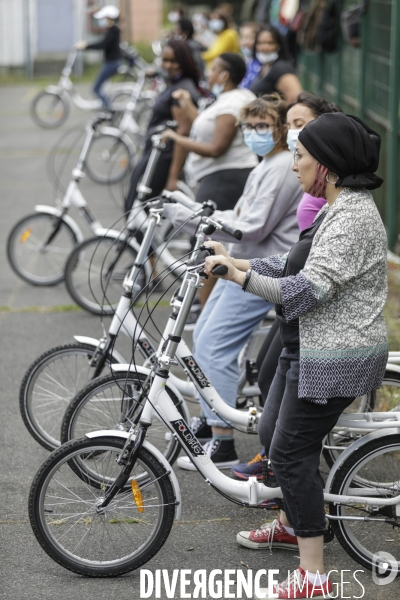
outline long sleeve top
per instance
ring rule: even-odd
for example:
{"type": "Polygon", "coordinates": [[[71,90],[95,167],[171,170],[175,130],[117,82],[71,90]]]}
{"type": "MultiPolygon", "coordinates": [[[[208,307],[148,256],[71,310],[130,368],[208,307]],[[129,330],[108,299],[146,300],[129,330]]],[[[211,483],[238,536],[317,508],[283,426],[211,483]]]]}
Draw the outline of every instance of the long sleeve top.
{"type": "Polygon", "coordinates": [[[100,49],[104,50],[104,55],[105,61],[113,61],[117,60],[121,57],[120,46],[119,48],[120,40],[120,29],[116,25],[112,25],[108,30],[104,38],[98,42],[87,45],[85,49],[100,49]]]}
{"type": "MultiPolygon", "coordinates": [[[[296,213],[302,194],[296,177],[291,168],[293,162],[291,153],[284,151],[269,158],[265,158],[253,169],[248,178],[242,195],[232,210],[214,212],[213,218],[242,231],[243,235],[239,242],[232,243],[232,237],[218,230],[213,233],[212,239],[228,243],[227,250],[232,257],[251,258],[286,252],[297,240],[299,233],[297,222],[296,213]]],[[[179,205],[164,205],[164,213],[172,222],[176,226],[183,224],[193,212],[179,205]]],[[[187,232],[194,233],[200,219],[196,219],[188,222],[184,227],[187,232]]],[[[197,204],[197,208],[201,209],[201,204],[197,204]]]]}
{"type": "Polygon", "coordinates": [[[228,28],[220,33],[217,37],[214,42],[207,51],[202,53],[201,57],[206,63],[207,68],[211,66],[212,61],[223,53],[228,52],[238,53],[240,48],[239,40],[237,32],[233,29],[228,28]]]}
{"type": "Polygon", "coordinates": [[[308,258],[303,269],[296,276],[282,277],[287,255],[277,255],[264,259],[249,260],[252,271],[247,290],[266,299],[271,299],[271,288],[274,299],[282,304],[282,313],[287,323],[299,317],[300,343],[300,361],[299,398],[357,397],[380,387],[384,375],[388,356],[387,336],[383,310],[387,294],[387,241],[385,229],[371,194],[367,190],[344,188],[331,207],[326,206],[319,212],[326,211],[326,215],[314,238],[308,258]],[[271,278],[278,280],[280,291],[274,286],[270,287],[271,278]]]}

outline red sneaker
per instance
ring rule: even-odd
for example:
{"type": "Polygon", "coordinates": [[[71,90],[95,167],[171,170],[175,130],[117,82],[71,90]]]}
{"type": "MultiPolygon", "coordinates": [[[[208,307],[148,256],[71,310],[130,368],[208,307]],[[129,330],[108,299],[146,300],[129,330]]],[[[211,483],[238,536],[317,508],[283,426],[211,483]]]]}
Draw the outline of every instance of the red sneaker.
{"type": "Polygon", "coordinates": [[[288,579],[269,590],[268,588],[260,588],[259,595],[254,595],[254,599],[269,599],[273,598],[284,599],[324,598],[329,598],[333,588],[331,583],[328,578],[325,583],[321,585],[319,579],[313,585],[309,582],[306,572],[300,567],[292,573],[288,579]]]}
{"type": "Polygon", "coordinates": [[[263,524],[260,529],[249,531],[242,531],[237,534],[237,542],[241,545],[253,549],[267,549],[278,548],[298,551],[299,547],[298,546],[297,537],[294,535],[290,535],[283,526],[279,519],[276,519],[270,523],[263,524]]]}

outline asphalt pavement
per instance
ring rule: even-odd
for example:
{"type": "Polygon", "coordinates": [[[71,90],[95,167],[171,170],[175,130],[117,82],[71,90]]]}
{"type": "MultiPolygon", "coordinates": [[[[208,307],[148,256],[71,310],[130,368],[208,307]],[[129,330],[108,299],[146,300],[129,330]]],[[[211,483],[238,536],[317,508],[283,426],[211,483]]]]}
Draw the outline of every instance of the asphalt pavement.
{"type": "MultiPolygon", "coordinates": [[[[136,572],[114,579],[90,579],[75,575],[53,562],[40,547],[31,531],[27,511],[27,499],[31,480],[48,453],[29,436],[20,417],[18,400],[19,386],[26,370],[39,354],[54,346],[72,341],[74,334],[100,337],[102,330],[99,318],[75,309],[63,284],[47,288],[33,287],[18,279],[9,267],[5,252],[6,238],[13,224],[21,217],[32,212],[35,204],[55,204],[54,186],[49,177],[46,162],[52,148],[65,133],[66,139],[61,143],[62,157],[67,156],[68,145],[79,130],[66,134],[73,127],[83,127],[89,115],[75,108],[63,128],[50,131],[39,129],[29,117],[29,103],[40,88],[33,84],[28,86],[0,87],[0,179],[1,183],[0,334],[2,353],[0,387],[1,418],[0,427],[0,598],[6,600],[78,600],[107,600],[111,597],[121,600],[140,600],[140,573],[136,572]]],[[[252,529],[277,516],[274,512],[244,509],[230,503],[206,485],[199,474],[183,471],[176,467],[175,471],[182,491],[182,520],[174,524],[171,534],[160,552],[144,567],[153,571],[165,568],[171,576],[174,569],[206,570],[209,575],[214,570],[280,569],[281,579],[299,562],[295,554],[279,550],[252,551],[238,546],[235,540],[237,531],[252,529]]],[[[326,566],[339,572],[332,580],[344,583],[335,597],[395,600],[400,596],[399,579],[387,586],[374,585],[370,572],[359,572],[356,576],[365,590],[354,580],[354,572],[362,568],[347,555],[336,540],[326,545],[326,566]]],[[[111,226],[121,215],[121,194],[117,185],[111,190],[84,179],[80,188],[104,226],[111,226]]],[[[236,437],[239,456],[244,461],[249,460],[259,449],[256,437],[238,433],[236,437]]],[[[168,307],[160,307],[156,314],[156,324],[164,325],[168,312],[168,307]]],[[[68,173],[78,153],[76,148],[68,160],[62,181],[68,180],[68,173]]],[[[121,349],[129,353],[129,341],[120,340],[121,349]]],[[[74,215],[88,238],[89,232],[84,224],[74,215]]],[[[189,597],[178,590],[172,598],[189,597]]],[[[199,408],[190,404],[190,410],[194,415],[199,408]]],[[[168,597],[163,588],[160,598],[164,600],[168,597]]],[[[88,86],[82,86],[83,93],[89,94],[88,86]]],[[[210,595],[200,597],[237,597],[225,595],[220,596],[210,595]]],[[[145,597],[156,598],[155,593],[145,597]]]]}

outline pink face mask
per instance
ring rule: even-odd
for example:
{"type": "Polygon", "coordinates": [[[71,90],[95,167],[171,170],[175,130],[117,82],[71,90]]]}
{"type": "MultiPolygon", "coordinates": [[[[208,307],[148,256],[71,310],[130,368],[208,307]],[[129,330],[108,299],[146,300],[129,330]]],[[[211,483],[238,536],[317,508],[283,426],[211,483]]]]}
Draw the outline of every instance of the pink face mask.
{"type": "Polygon", "coordinates": [[[329,171],[329,169],[318,162],[314,180],[308,192],[312,196],[318,198],[325,198],[326,188],[327,183],[326,180],[326,176],[329,171]]]}

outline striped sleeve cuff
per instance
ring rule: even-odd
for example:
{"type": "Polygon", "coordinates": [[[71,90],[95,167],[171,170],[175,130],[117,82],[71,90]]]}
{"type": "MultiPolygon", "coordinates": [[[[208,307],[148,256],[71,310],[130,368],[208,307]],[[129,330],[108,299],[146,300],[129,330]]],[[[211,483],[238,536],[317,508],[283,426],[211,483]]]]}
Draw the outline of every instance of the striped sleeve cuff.
{"type": "Polygon", "coordinates": [[[279,280],[271,277],[262,276],[252,270],[246,287],[246,291],[265,299],[266,300],[274,302],[278,304],[282,304],[282,294],[279,280]]]}

